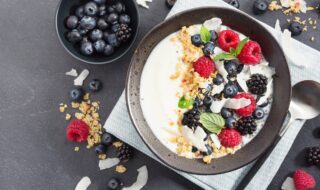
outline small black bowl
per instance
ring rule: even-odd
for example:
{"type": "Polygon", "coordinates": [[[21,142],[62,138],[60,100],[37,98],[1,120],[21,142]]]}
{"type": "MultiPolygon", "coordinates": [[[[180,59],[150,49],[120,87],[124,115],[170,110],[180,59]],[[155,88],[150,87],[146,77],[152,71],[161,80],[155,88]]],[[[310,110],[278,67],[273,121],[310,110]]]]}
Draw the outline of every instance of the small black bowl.
{"type": "Polygon", "coordinates": [[[65,20],[70,14],[77,6],[82,5],[90,0],[60,0],[57,8],[55,20],[56,24],[56,31],[60,42],[66,51],[72,55],[75,58],[81,61],[91,64],[104,64],[112,62],[118,59],[128,52],[134,42],[136,38],[138,33],[139,19],[139,15],[137,7],[134,0],[119,0],[126,6],[126,10],[127,14],[131,17],[131,21],[130,25],[132,29],[132,38],[125,44],[123,44],[115,50],[115,52],[110,56],[99,55],[85,56],[80,53],[80,48],[69,42],[66,38],[66,34],[68,30],[65,25],[65,20]]]}

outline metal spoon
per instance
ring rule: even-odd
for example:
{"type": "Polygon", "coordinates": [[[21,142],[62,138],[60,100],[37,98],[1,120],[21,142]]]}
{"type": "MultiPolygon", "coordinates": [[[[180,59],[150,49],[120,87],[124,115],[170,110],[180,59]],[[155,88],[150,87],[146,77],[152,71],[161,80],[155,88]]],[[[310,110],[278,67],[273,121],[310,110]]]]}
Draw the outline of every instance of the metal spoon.
{"type": "Polygon", "coordinates": [[[292,96],[289,108],[289,112],[290,118],[286,125],[282,127],[275,141],[260,158],[258,158],[254,165],[240,183],[236,189],[239,190],[243,190],[247,186],[269,156],[287,130],[295,120],[306,120],[314,118],[320,114],[320,84],[314,81],[307,80],[298,83],[293,86],[292,91],[292,96]]]}

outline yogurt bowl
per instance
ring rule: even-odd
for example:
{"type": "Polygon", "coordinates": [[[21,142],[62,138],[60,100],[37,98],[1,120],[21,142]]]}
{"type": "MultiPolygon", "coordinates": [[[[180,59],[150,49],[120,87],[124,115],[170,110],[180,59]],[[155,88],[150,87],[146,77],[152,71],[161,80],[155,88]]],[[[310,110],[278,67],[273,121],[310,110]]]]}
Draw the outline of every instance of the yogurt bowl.
{"type": "Polygon", "coordinates": [[[128,75],[126,93],[128,107],[132,121],[142,138],[152,151],[165,163],[179,170],[197,174],[215,174],[222,173],[236,169],[254,160],[270,146],[279,131],[286,114],[289,104],[291,91],[289,70],[282,50],[272,35],[257,22],[241,12],[223,8],[207,7],[184,12],[173,17],[157,26],[147,34],[140,44],[132,59],[128,75]],[[233,119],[238,122],[233,127],[220,109],[224,107],[234,113],[233,119]],[[263,108],[267,116],[259,118],[253,112],[259,107],[263,108]],[[265,84],[258,88],[254,85],[258,77],[264,76],[265,84]],[[240,67],[236,74],[232,74],[232,64],[240,67]],[[257,55],[258,59],[251,59],[247,57],[247,52],[257,55]],[[251,50],[250,44],[258,44],[259,48],[251,50]],[[231,135],[233,139],[229,143],[229,139],[225,139],[231,135]],[[222,40],[223,33],[228,33],[222,40]],[[264,104],[268,99],[269,105],[264,104]],[[219,77],[222,82],[216,81],[219,77]],[[237,39],[233,39],[234,34],[237,39]],[[231,91],[236,88],[236,92],[231,91]]]}

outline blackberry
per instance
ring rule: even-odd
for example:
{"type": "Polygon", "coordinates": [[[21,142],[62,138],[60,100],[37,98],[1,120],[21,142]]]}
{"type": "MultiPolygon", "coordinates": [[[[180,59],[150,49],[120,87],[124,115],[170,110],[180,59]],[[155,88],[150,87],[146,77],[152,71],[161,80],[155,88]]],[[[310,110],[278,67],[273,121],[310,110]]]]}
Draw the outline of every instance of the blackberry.
{"type": "Polygon", "coordinates": [[[120,160],[127,160],[132,158],[133,157],[134,149],[130,146],[126,144],[124,144],[119,148],[117,156],[120,160]]]}
{"type": "Polygon", "coordinates": [[[266,76],[259,74],[254,74],[252,75],[251,75],[250,79],[246,81],[246,83],[250,92],[257,95],[262,95],[266,92],[267,88],[268,80],[266,76]]]}
{"type": "Polygon", "coordinates": [[[185,113],[184,114],[182,121],[182,124],[194,129],[198,126],[201,126],[201,123],[199,122],[200,118],[200,111],[196,108],[194,108],[185,113]]]}
{"type": "Polygon", "coordinates": [[[253,117],[251,116],[247,116],[249,117],[243,117],[238,120],[236,124],[236,128],[241,134],[242,135],[252,134],[257,129],[257,125],[253,117]]]}
{"type": "Polygon", "coordinates": [[[320,147],[308,147],[305,155],[306,161],[309,165],[319,165],[320,163],[320,147]]]}
{"type": "Polygon", "coordinates": [[[115,26],[118,26],[114,29],[117,37],[118,41],[122,42],[126,42],[127,41],[131,38],[132,34],[132,29],[126,24],[120,24],[115,26]]]}

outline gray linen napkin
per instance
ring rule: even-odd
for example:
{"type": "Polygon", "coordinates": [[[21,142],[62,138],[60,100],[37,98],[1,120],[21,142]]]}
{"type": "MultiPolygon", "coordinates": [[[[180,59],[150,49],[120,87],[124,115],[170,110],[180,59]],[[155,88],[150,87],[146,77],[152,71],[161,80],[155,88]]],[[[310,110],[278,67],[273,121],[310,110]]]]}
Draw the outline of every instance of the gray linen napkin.
{"type": "MultiPolygon", "coordinates": [[[[281,140],[270,156],[249,184],[246,189],[252,190],[261,189],[266,189],[273,177],[276,173],[288,152],[291,147],[294,140],[305,121],[296,121],[281,140]]],[[[159,161],[151,151],[146,146],[136,131],[129,117],[126,105],[125,97],[123,93],[106,122],[104,128],[113,135],[129,144],[153,158],[159,161]]],[[[320,81],[320,69],[318,65],[320,62],[320,52],[305,45],[293,39],[292,45],[297,51],[297,55],[304,51],[308,58],[303,60],[300,56],[294,57],[290,56],[289,63],[291,74],[293,84],[305,79],[320,81]],[[298,67],[290,61],[301,61],[310,66],[306,68],[298,67]]],[[[251,164],[239,169],[228,173],[217,175],[211,175],[205,176],[188,174],[183,172],[175,171],[196,184],[205,189],[221,189],[225,190],[230,189],[234,189],[250,168],[251,164]]],[[[229,5],[219,0],[178,0],[167,17],[169,17],[181,11],[196,7],[207,6],[213,6],[230,7],[229,5]]],[[[276,35],[279,34],[272,28],[264,24],[266,28],[276,35]]]]}

